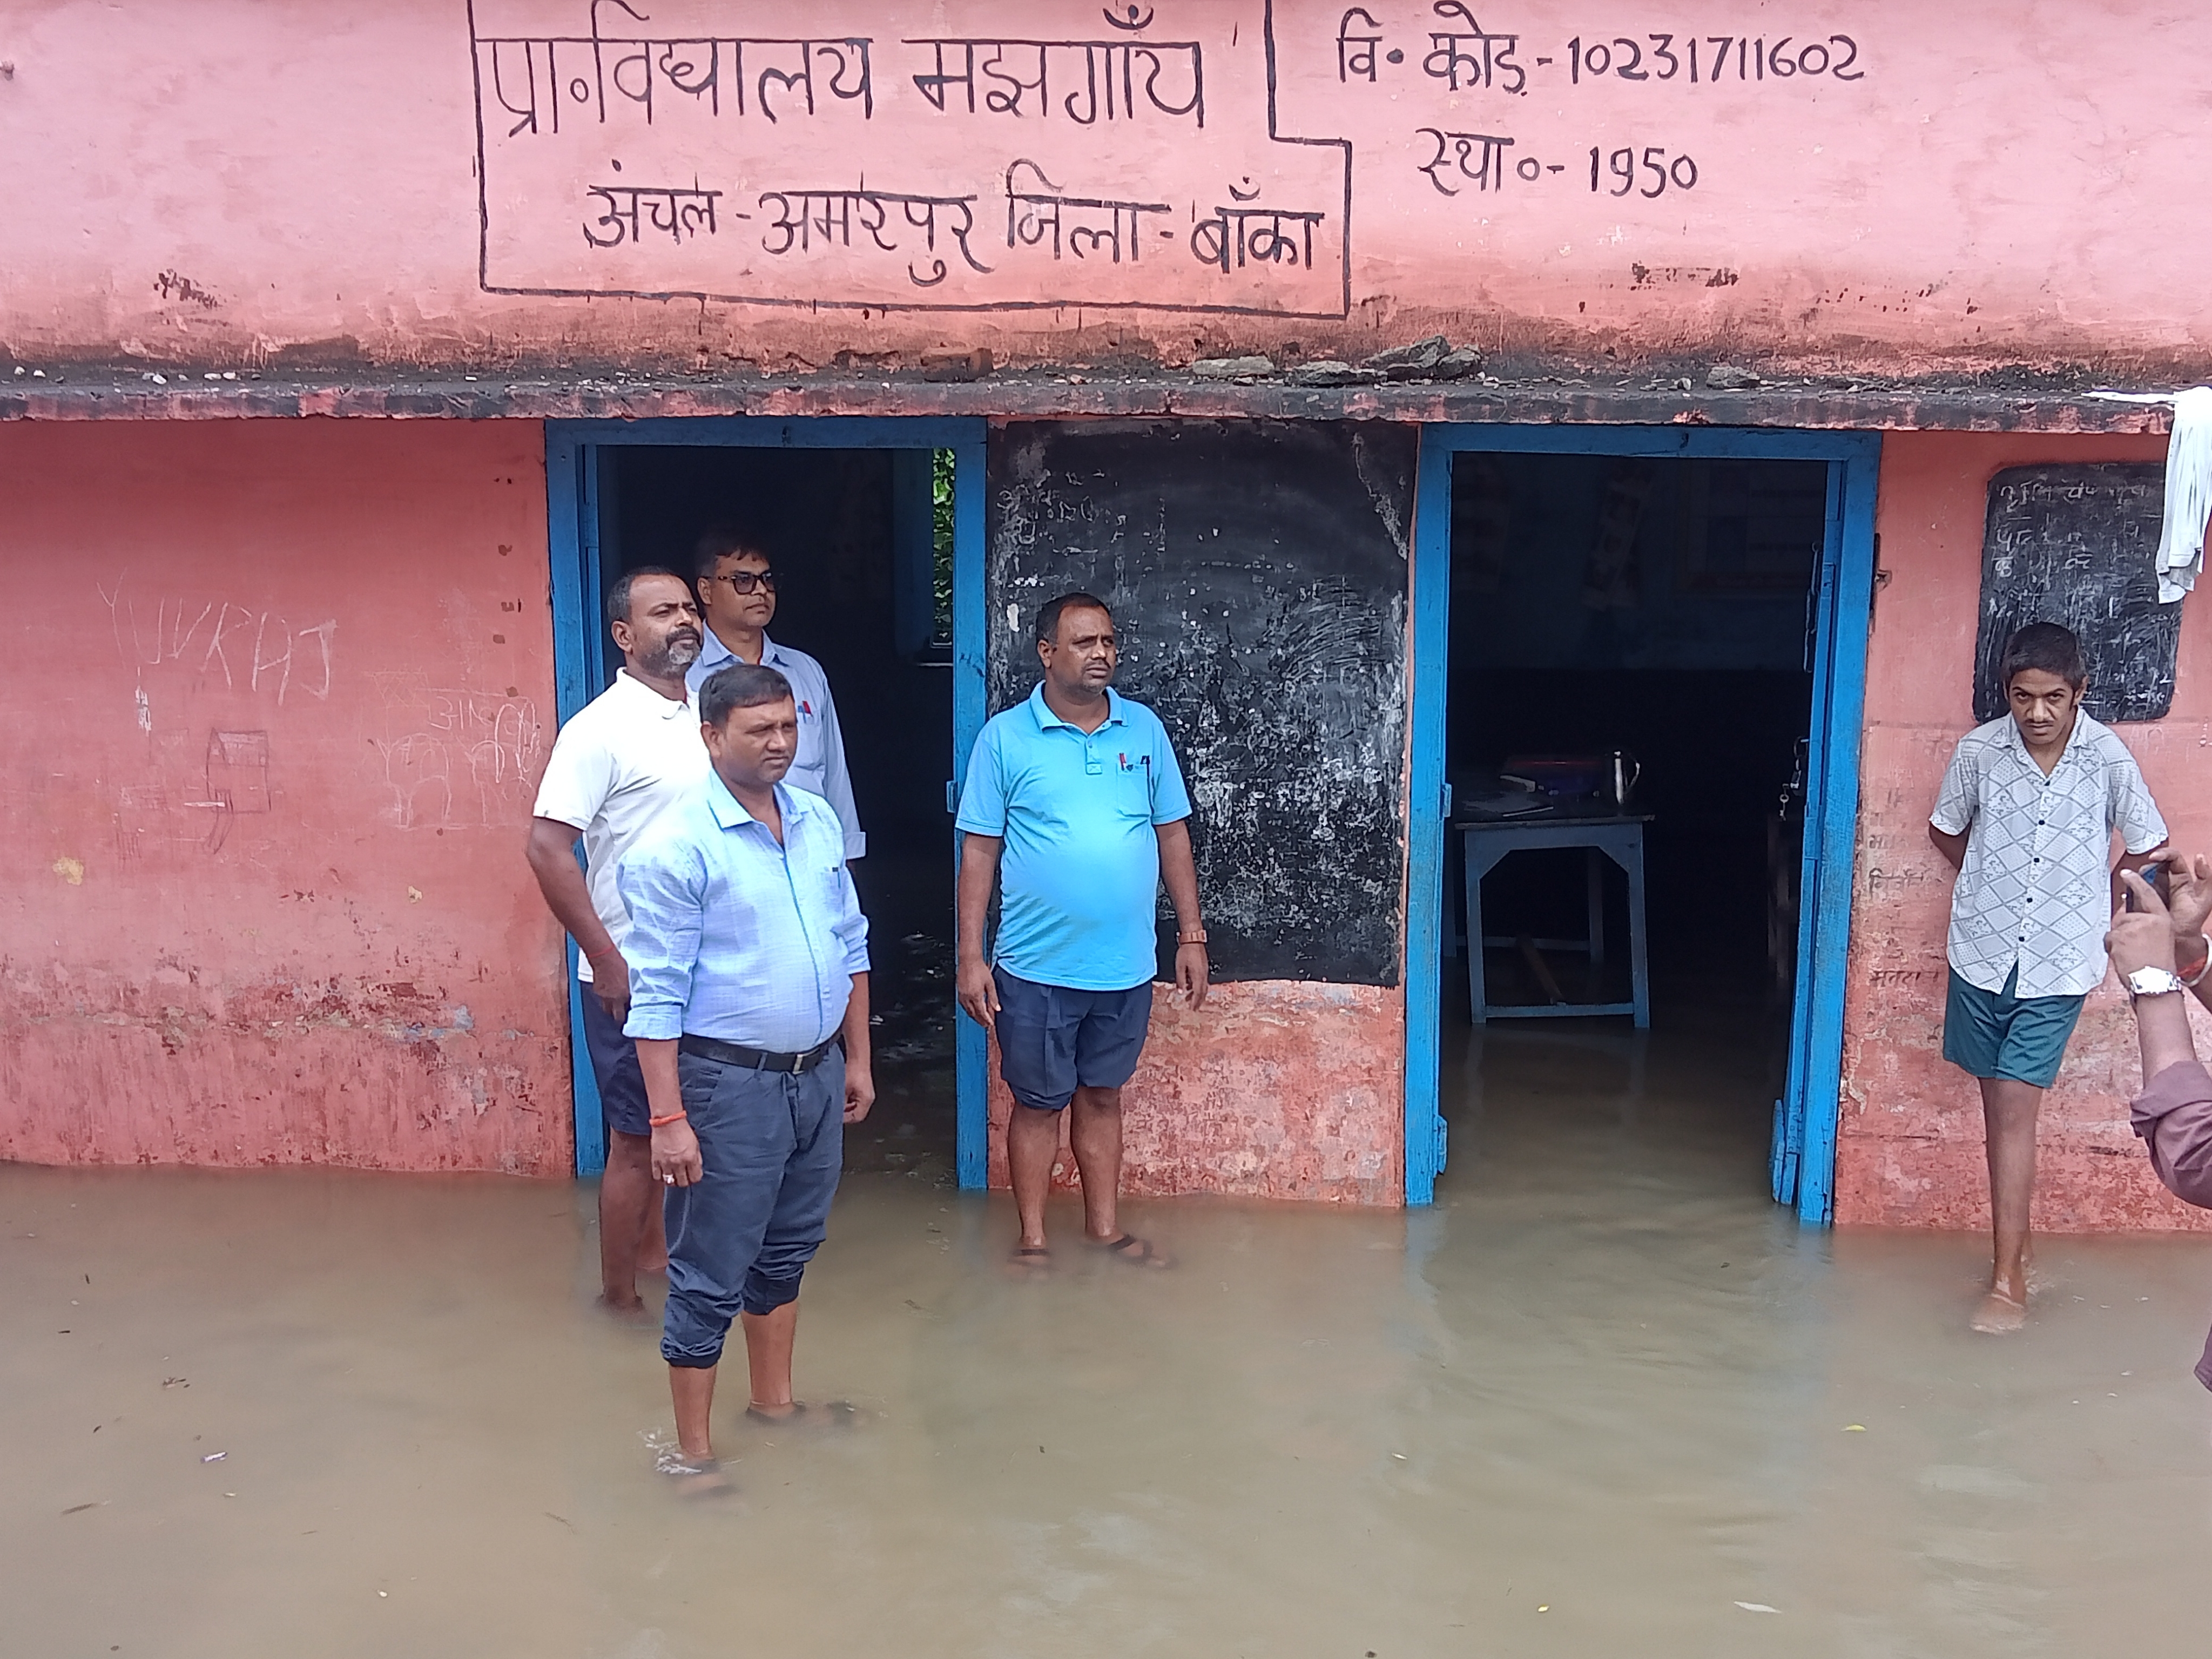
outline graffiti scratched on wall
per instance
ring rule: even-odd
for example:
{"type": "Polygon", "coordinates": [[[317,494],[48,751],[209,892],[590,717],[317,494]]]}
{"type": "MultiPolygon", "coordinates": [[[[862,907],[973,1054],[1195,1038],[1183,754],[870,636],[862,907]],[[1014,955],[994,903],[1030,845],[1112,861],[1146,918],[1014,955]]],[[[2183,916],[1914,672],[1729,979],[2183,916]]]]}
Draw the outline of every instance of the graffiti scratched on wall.
{"type": "Polygon", "coordinates": [[[385,708],[389,736],[372,739],[376,777],[388,793],[384,810],[386,821],[405,829],[488,828],[511,825],[526,817],[535,771],[544,757],[544,736],[534,702],[529,697],[424,684],[414,675],[380,674],[372,677],[385,708]]]}

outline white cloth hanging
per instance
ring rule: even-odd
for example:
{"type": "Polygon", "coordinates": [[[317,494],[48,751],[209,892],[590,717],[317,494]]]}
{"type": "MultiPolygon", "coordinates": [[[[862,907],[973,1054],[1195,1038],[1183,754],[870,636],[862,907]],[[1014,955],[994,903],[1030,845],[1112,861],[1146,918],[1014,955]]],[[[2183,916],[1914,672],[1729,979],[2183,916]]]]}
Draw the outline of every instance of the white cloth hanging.
{"type": "Polygon", "coordinates": [[[2163,525],[2155,561],[2160,604],[2178,603],[2194,586],[2203,564],[2208,520],[2212,518],[2212,387],[2201,386],[2179,392],[2175,398],[2166,472],[2163,525]]]}

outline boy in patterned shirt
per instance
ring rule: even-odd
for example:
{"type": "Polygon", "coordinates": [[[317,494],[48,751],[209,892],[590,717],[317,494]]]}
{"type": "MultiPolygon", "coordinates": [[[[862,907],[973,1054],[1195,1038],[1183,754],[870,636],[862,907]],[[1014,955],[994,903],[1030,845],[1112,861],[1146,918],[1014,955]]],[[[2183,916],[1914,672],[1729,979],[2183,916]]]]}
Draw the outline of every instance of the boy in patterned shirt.
{"type": "Polygon", "coordinates": [[[2135,760],[2112,731],[2080,709],[2087,676],[2076,636],[2057,623],[2034,623],[2012,635],[2000,665],[2010,713],[1970,732],[1955,749],[1930,818],[1930,840],[1957,871],[1947,947],[1949,969],[1943,1055],[1978,1079],[1984,1108],[1994,1240],[1993,1281],[1972,1320],[1973,1329],[1995,1335],[2021,1328],[2028,1292],[2028,1223],[2035,1176],[2037,1119],[2043,1094],[2054,1080],[2087,994],[2102,981],[2107,965],[2103,939],[2117,901],[2109,848],[2116,829],[2123,842],[2118,869],[2144,868],[2168,834],[2135,760]]]}

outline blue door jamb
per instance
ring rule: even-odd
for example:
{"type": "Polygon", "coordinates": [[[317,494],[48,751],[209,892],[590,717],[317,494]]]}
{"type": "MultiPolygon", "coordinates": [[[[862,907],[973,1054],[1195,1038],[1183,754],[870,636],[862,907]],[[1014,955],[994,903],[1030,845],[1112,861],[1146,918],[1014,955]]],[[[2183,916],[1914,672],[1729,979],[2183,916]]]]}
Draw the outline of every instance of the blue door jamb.
{"type": "Polygon", "coordinates": [[[1880,453],[1879,433],[1766,428],[1431,424],[1421,430],[1413,539],[1409,855],[1407,940],[1406,1202],[1428,1205],[1446,1157],[1446,1129],[1440,1109],[1441,936],[1445,844],[1444,749],[1448,694],[1451,465],[1465,452],[1577,453],[1633,457],[1820,460],[1832,465],[1829,534],[1823,555],[1814,643],[1814,731],[1809,752],[1798,982],[1784,1114],[1796,1124],[1796,1206],[1803,1223],[1823,1226],[1831,1219],[1869,623],[1873,589],[1875,506],[1880,453]]]}
{"type": "MultiPolygon", "coordinates": [[[[955,455],[953,753],[962,765],[982,724],[985,693],[982,674],[985,422],[974,417],[811,417],[720,416],[547,422],[546,428],[549,544],[557,719],[564,722],[605,688],[609,672],[601,624],[600,459],[612,447],[950,449],[955,455]]],[[[957,1040],[958,1170],[963,1187],[983,1185],[986,1106],[983,1033],[962,1015],[957,1040]]],[[[596,1085],[583,1045],[571,1040],[577,1174],[591,1176],[604,1168],[603,1126],[596,1085]]],[[[571,941],[568,954],[571,1032],[580,1029],[581,1008],[571,941]]]]}
{"type": "MultiPolygon", "coordinates": [[[[947,446],[954,451],[954,554],[951,602],[955,664],[953,695],[953,779],[948,781],[948,808],[954,808],[971,751],[987,719],[985,552],[985,448],[979,421],[975,438],[969,443],[947,446]]],[[[957,1166],[958,1183],[963,1189],[980,1190],[987,1185],[988,1128],[987,1080],[988,1039],[983,1027],[963,1012],[956,1012],[957,1117],[957,1166]]]]}
{"type": "Polygon", "coordinates": [[[1405,1202],[1411,1206],[1431,1204],[1436,1177],[1445,1165],[1447,1130],[1440,1107],[1443,880],[1449,805],[1444,798],[1451,548],[1451,487],[1456,427],[1424,426],[1419,439],[1411,580],[1412,686],[1411,690],[1407,918],[1403,982],[1406,1001],[1405,1202]]]}
{"type": "Polygon", "coordinates": [[[1798,1122],[1800,1140],[1796,1199],[1801,1222],[1823,1227],[1832,1220],[1834,1182],[1869,643],[1875,588],[1875,528],[1881,444],[1879,433],[1838,434],[1856,441],[1832,470],[1838,497],[1827,564],[1833,568],[1816,632],[1816,680],[1826,679],[1826,715],[1815,739],[1821,755],[1816,771],[1808,758],[1806,863],[1800,890],[1801,933],[1796,1026],[1805,1030],[1802,1048],[1793,1048],[1791,1091],[1784,1108],[1798,1122]],[[1806,939],[1802,919],[1808,891],[1815,894],[1812,936],[1806,939]]]}

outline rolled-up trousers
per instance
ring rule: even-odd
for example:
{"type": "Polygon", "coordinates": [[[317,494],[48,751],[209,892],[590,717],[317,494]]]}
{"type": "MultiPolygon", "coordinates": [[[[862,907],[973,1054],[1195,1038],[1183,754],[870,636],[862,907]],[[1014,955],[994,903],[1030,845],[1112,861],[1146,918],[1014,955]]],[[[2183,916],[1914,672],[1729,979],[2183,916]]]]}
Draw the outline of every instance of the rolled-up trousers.
{"type": "Polygon", "coordinates": [[[665,1199],[670,1281],[660,1352],[671,1365],[705,1369],[718,1364],[730,1326],[739,1313],[765,1314],[797,1298],[803,1271],[824,1239],[827,1217],[840,1177],[845,1067],[842,1053],[834,1053],[804,1075],[758,1071],[688,1054],[678,1056],[683,1102],[702,1155],[702,1176],[690,1186],[668,1188],[665,1199]]]}

